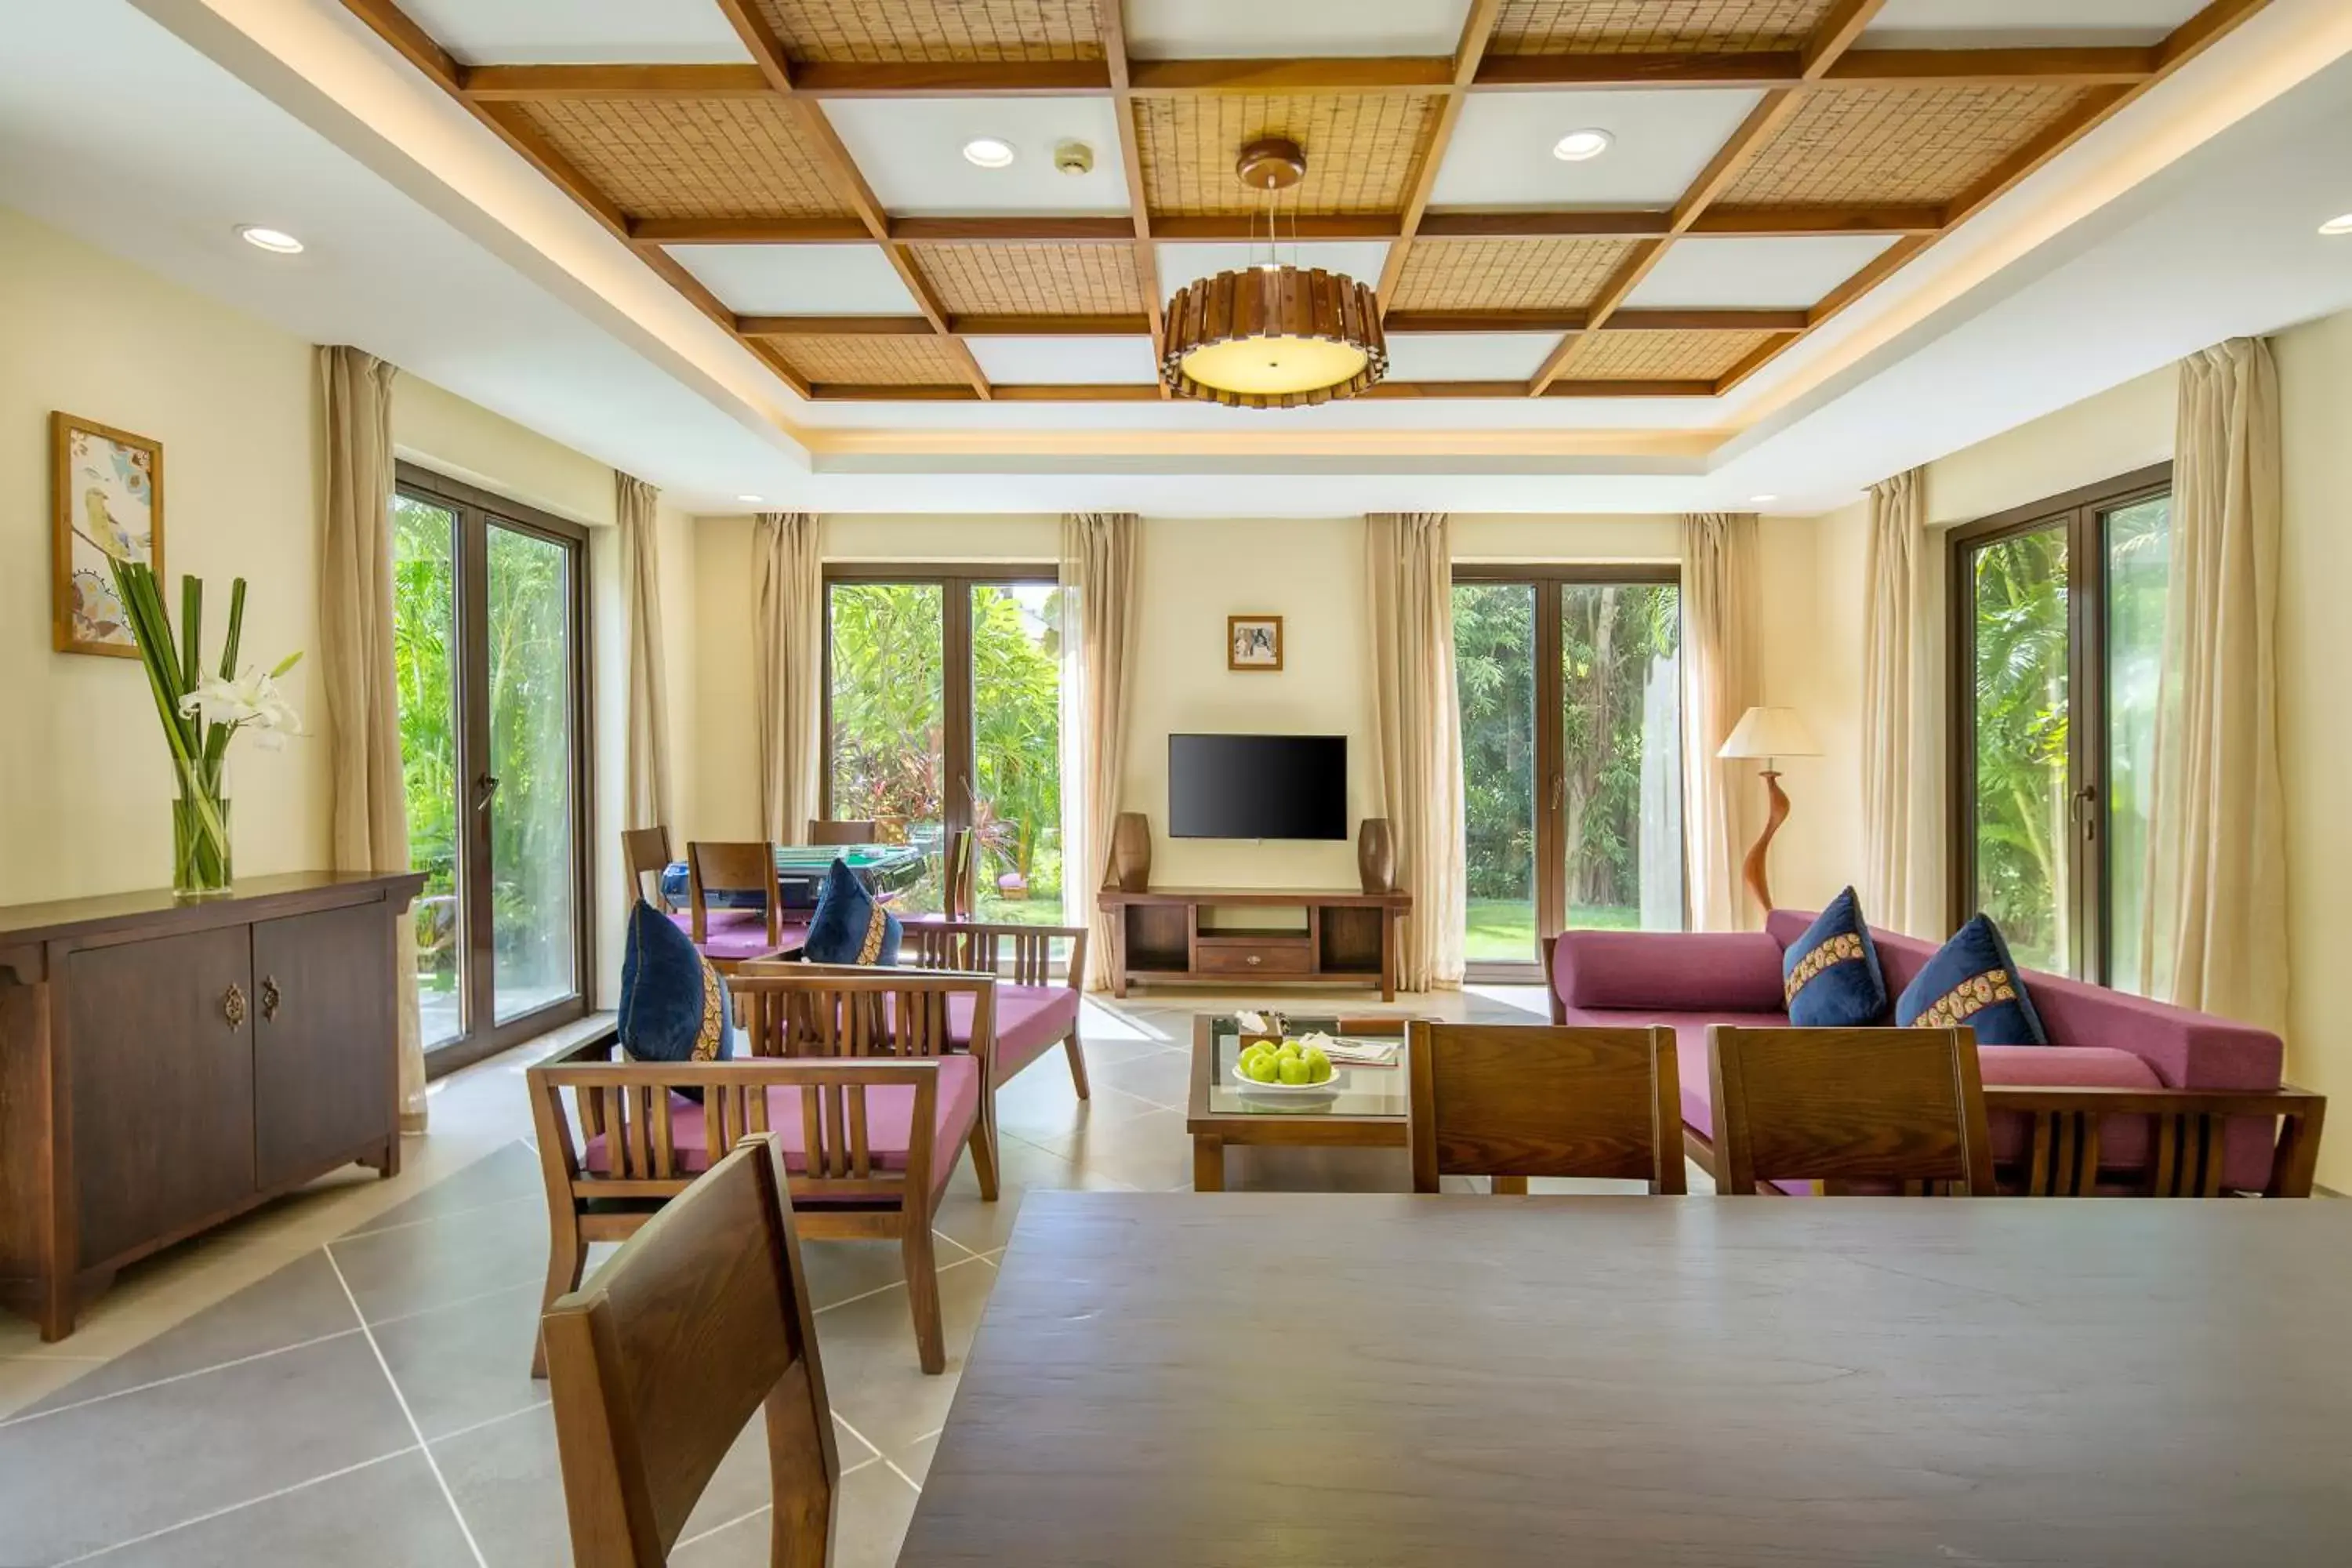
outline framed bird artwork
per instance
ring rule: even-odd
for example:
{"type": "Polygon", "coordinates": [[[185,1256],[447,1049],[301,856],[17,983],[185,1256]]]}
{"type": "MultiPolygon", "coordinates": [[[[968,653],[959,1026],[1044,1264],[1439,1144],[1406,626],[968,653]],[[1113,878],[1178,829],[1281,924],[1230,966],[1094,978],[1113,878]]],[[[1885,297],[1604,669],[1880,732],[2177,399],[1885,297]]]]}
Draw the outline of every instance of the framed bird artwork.
{"type": "Polygon", "coordinates": [[[58,652],[138,658],[138,649],[115,583],[114,561],[145,562],[161,580],[164,573],[163,447],[159,442],[60,412],[51,413],[53,521],[52,618],[54,648],[58,652]]]}

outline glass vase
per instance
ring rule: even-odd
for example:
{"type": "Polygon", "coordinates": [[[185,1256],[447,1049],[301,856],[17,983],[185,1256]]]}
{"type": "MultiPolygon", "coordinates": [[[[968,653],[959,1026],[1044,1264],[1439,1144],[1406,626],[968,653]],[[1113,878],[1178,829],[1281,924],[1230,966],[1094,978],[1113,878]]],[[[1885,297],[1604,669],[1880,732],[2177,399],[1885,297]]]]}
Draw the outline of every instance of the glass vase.
{"type": "Polygon", "coordinates": [[[173,892],[184,900],[228,894],[232,880],[229,803],[224,786],[222,763],[200,761],[178,765],[179,789],[173,809],[173,892]]]}

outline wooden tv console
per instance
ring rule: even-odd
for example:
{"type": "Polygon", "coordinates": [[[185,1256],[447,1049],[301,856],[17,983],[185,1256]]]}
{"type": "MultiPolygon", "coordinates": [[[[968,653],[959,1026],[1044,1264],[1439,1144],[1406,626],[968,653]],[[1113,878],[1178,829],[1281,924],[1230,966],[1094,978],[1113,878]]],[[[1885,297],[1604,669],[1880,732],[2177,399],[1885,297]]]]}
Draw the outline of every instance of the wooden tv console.
{"type": "Polygon", "coordinates": [[[1395,997],[1397,923],[1411,908],[1411,895],[1402,891],[1214,888],[1125,889],[1105,888],[1097,900],[1112,929],[1112,994],[1124,997],[1130,984],[1215,984],[1232,987],[1236,981],[1379,986],[1385,1001],[1395,997]],[[1304,910],[1305,925],[1250,923],[1250,911],[1304,910]]]}

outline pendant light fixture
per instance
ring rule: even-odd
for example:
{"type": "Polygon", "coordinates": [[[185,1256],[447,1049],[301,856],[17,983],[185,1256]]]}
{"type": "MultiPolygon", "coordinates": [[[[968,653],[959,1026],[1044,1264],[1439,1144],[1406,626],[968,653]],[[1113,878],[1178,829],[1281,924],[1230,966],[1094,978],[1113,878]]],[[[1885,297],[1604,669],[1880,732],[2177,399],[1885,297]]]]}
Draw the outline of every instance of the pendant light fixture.
{"type": "Polygon", "coordinates": [[[1235,170],[1244,185],[1266,194],[1269,209],[1269,247],[1265,262],[1195,281],[1178,290],[1167,311],[1161,374],[1175,395],[1238,406],[1267,408],[1306,406],[1354,396],[1376,384],[1387,371],[1387,355],[1374,289],[1343,274],[1283,263],[1276,251],[1275,222],[1280,193],[1297,186],[1306,174],[1305,154],[1294,141],[1268,137],[1244,147],[1235,170]]]}

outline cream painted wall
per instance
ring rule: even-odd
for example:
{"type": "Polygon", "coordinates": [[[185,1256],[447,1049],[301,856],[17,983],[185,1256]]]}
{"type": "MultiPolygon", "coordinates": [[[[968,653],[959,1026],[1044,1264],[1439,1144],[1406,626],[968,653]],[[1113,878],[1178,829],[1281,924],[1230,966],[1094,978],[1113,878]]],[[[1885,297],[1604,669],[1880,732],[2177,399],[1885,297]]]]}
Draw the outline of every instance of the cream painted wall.
{"type": "MultiPolygon", "coordinates": [[[[27,902],[168,885],[173,774],[142,670],[134,660],[58,654],[50,650],[49,412],[59,409],[162,441],[166,573],[206,578],[212,639],[220,635],[231,578],[250,581],[244,645],[259,661],[317,647],[316,535],[320,475],[310,346],[0,207],[0,903],[27,902]]],[[[323,739],[300,739],[277,753],[241,744],[231,764],[233,850],[240,874],[268,873],[324,864],[330,847],[328,754],[323,739]]],[[[306,659],[287,682],[312,730],[322,729],[313,662],[306,659]]]]}

